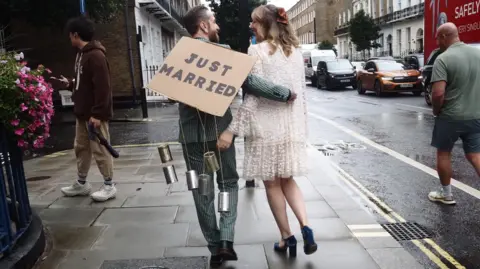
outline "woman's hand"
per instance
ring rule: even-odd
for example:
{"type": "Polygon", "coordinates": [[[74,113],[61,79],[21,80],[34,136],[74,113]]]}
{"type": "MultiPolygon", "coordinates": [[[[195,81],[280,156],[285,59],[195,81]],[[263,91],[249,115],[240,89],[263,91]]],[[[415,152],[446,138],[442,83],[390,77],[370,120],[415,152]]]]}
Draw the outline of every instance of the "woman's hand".
{"type": "Polygon", "coordinates": [[[217,142],[217,146],[220,150],[224,150],[228,149],[231,145],[233,140],[233,133],[229,131],[224,131],[220,136],[217,142]]]}

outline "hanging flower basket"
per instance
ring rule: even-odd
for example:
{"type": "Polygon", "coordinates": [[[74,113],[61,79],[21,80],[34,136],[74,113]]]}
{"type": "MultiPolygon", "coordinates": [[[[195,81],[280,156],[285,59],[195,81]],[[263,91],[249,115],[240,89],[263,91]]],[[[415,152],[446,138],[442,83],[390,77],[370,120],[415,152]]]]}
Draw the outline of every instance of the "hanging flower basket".
{"type": "Polygon", "coordinates": [[[50,84],[46,82],[43,76],[44,73],[51,73],[50,70],[41,65],[34,69],[29,68],[23,60],[23,53],[18,54],[14,53],[7,53],[5,54],[0,54],[0,123],[20,148],[25,149],[33,148],[37,149],[43,147],[46,139],[49,137],[50,125],[52,117],[54,113],[52,99],[52,94],[53,90],[50,84]]]}

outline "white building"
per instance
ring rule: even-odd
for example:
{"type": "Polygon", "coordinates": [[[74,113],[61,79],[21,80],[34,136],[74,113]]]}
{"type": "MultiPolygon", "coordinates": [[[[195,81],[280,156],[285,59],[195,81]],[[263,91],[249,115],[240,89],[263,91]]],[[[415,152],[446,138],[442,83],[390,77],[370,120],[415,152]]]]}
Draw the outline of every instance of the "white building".
{"type": "Polygon", "coordinates": [[[355,50],[354,46],[351,42],[348,34],[349,20],[360,10],[373,17],[377,25],[381,28],[378,42],[382,47],[370,51],[370,56],[385,56],[402,57],[408,54],[416,52],[423,52],[424,41],[423,37],[424,27],[424,0],[353,0],[351,9],[345,10],[338,15],[338,26],[335,30],[335,34],[339,48],[339,56],[355,59],[362,58],[362,53],[355,50]]]}
{"type": "MultiPolygon", "coordinates": [[[[135,0],[135,7],[134,11],[137,34],[141,39],[139,46],[141,62],[143,84],[147,85],[153,76],[160,68],[164,60],[182,36],[189,36],[182,24],[182,18],[187,11],[192,7],[201,4],[201,0],[135,0]]],[[[147,100],[162,100],[166,98],[152,91],[147,91],[147,100]]]]}

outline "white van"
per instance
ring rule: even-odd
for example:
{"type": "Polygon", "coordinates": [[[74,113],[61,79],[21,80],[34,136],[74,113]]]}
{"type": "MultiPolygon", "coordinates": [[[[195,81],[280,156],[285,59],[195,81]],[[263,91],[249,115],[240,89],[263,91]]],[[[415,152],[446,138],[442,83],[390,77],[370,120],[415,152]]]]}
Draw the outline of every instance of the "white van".
{"type": "Polygon", "coordinates": [[[320,61],[329,61],[336,60],[337,56],[333,50],[322,50],[314,49],[316,50],[312,50],[303,52],[303,57],[308,60],[306,60],[305,75],[308,80],[309,78],[312,83],[312,85],[316,85],[316,79],[317,81],[316,74],[317,66],[320,61]]]}

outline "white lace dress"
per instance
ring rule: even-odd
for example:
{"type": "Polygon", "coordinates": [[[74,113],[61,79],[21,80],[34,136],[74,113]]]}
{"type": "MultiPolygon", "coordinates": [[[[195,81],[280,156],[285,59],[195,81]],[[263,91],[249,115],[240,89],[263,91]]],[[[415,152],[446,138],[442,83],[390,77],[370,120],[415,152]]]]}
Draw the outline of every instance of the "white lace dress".
{"type": "Polygon", "coordinates": [[[285,86],[297,94],[297,100],[291,104],[278,102],[247,94],[228,129],[236,135],[246,137],[245,147],[244,178],[251,179],[272,180],[276,177],[287,178],[291,176],[301,176],[306,170],[306,142],[307,134],[306,125],[305,79],[303,58],[300,49],[295,49],[289,57],[285,56],[282,49],[278,48],[273,55],[269,55],[270,48],[265,41],[259,44],[250,46],[248,54],[258,58],[251,72],[278,85],[285,86]]]}

